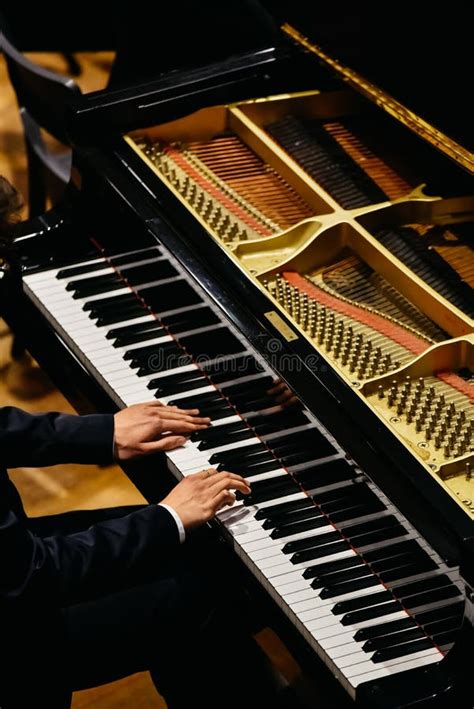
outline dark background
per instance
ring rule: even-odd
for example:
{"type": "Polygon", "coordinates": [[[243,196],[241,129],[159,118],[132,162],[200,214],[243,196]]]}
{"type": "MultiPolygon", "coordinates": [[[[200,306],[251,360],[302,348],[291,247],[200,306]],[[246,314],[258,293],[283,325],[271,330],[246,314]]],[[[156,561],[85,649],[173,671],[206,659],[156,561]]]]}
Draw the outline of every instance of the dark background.
{"type": "Polygon", "coordinates": [[[473,68],[472,49],[473,3],[451,0],[447,2],[353,2],[330,0],[260,0],[177,0],[140,5],[87,1],[78,3],[44,2],[31,5],[4,2],[0,10],[8,24],[15,43],[23,50],[84,51],[110,49],[119,51],[114,77],[122,83],[136,83],[175,69],[193,67],[216,61],[236,53],[285,41],[278,31],[278,25],[287,20],[334,56],[362,73],[445,132],[469,148],[473,146],[472,75],[473,68]]]}

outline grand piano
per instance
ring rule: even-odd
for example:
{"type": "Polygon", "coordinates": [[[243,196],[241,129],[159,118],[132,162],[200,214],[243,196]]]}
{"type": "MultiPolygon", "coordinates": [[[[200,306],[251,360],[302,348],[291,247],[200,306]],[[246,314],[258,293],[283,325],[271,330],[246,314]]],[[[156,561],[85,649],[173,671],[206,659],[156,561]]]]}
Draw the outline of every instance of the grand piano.
{"type": "MultiPolygon", "coordinates": [[[[69,131],[75,146],[73,176],[65,200],[50,212],[17,228],[15,260],[4,265],[3,314],[79,411],[112,410],[154,397],[166,403],[198,407],[214,424],[165,456],[175,479],[213,465],[244,474],[252,483],[252,495],[220,513],[213,526],[236,558],[244,576],[306,668],[323,665],[358,707],[473,706],[469,694],[469,660],[473,647],[474,528],[473,427],[474,340],[473,165],[465,125],[444,110],[433,124],[429,104],[392,82],[390,92],[360,69],[370,67],[370,42],[357,54],[353,40],[342,46],[339,32],[301,12],[292,18],[274,4],[280,23],[277,46],[260,47],[213,62],[85,96],[70,106],[69,131]],[[267,392],[278,377],[300,398],[300,406],[282,409],[267,392]]],[[[127,471],[150,501],[160,498],[146,465],[127,471]]]]}

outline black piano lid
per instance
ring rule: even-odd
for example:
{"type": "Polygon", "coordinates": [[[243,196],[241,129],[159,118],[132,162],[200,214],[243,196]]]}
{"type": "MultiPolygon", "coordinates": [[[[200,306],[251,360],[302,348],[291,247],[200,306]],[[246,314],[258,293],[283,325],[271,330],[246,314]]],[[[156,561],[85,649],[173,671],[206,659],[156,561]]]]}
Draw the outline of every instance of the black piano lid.
{"type": "Polygon", "coordinates": [[[400,0],[386,6],[369,3],[337,2],[311,2],[307,0],[233,0],[226,8],[225,18],[219,16],[212,0],[183,0],[172,8],[160,9],[159,18],[147,9],[147,23],[129,21],[123,47],[119,51],[110,88],[81,97],[73,103],[70,115],[70,133],[73,141],[93,144],[105,136],[168,121],[208,105],[242,100],[275,92],[329,86],[334,77],[311,52],[295,51],[296,45],[280,27],[289,25],[332,58],[368,80],[439,132],[430,142],[443,151],[444,137],[453,142],[449,156],[470,172],[474,171],[471,93],[471,43],[472,11],[469,3],[455,0],[438,12],[431,3],[400,0]],[[299,67],[309,65],[313,87],[298,86],[299,67]],[[160,26],[160,44],[149,41],[154,28],[160,26]],[[178,28],[176,19],[180,11],[182,20],[178,28]],[[164,31],[164,24],[169,30],[169,38],[164,31]],[[196,33],[190,29],[195,23],[196,33]]]}
{"type": "MultiPolygon", "coordinates": [[[[411,2],[400,0],[392,3],[314,2],[294,0],[290,3],[282,0],[262,0],[271,7],[279,24],[287,23],[337,61],[355,71],[387,93],[429,124],[472,153],[474,146],[473,124],[474,115],[471,96],[473,60],[472,37],[473,5],[460,0],[436,5],[430,2],[411,2]]],[[[474,170],[474,158],[471,154],[471,169],[474,170]]]]}

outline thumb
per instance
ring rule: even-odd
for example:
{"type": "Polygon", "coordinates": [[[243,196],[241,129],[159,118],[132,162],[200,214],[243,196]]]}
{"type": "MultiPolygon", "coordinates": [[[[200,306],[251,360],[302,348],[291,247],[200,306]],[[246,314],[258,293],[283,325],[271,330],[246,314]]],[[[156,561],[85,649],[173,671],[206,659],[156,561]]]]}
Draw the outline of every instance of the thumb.
{"type": "Polygon", "coordinates": [[[167,451],[172,450],[181,446],[185,443],[187,439],[182,436],[167,436],[161,438],[156,441],[149,442],[142,444],[143,451],[147,454],[162,451],[167,451]]]}

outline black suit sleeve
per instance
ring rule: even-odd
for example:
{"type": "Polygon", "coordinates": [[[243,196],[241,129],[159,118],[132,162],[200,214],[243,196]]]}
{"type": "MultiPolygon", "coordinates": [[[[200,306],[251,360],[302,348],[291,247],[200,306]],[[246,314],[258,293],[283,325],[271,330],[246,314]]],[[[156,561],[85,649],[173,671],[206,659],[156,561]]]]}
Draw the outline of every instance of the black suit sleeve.
{"type": "MultiPolygon", "coordinates": [[[[179,535],[175,521],[166,508],[149,505],[126,516],[98,523],[79,533],[61,536],[39,537],[30,531],[20,509],[15,513],[6,472],[0,471],[0,599],[23,599],[43,597],[67,604],[70,599],[83,598],[132,580],[147,567],[155,568],[179,546],[179,535]]],[[[87,463],[111,462],[113,443],[113,415],[76,416],[55,413],[31,415],[12,407],[0,408],[0,456],[3,463],[10,467],[25,465],[37,466],[69,462],[87,463]]]]}
{"type": "Polygon", "coordinates": [[[43,598],[65,605],[132,582],[137,577],[158,568],[160,564],[169,559],[180,545],[177,526],[171,514],[163,507],[151,505],[142,508],[126,516],[101,522],[84,531],[75,534],[42,538],[36,536],[28,529],[25,521],[20,519],[8,508],[3,507],[0,500],[0,558],[2,562],[2,571],[0,575],[0,600],[23,600],[43,598]]]}
{"type": "Polygon", "coordinates": [[[0,411],[0,454],[2,464],[8,467],[33,466],[34,467],[52,465],[63,463],[111,463],[113,459],[114,418],[112,414],[99,414],[80,416],[59,413],[29,414],[15,407],[2,407],[0,411]]]}

